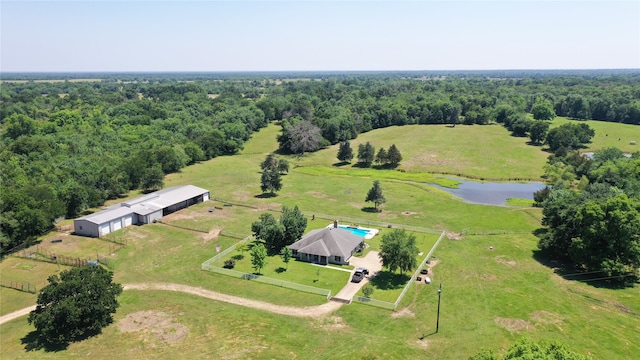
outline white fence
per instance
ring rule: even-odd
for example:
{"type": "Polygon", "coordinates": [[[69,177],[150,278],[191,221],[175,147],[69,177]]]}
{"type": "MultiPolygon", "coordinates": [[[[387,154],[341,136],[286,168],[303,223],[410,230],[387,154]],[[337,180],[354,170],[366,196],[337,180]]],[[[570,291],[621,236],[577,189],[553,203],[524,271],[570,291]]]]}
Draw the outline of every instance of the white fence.
{"type": "Polygon", "coordinates": [[[254,274],[246,273],[234,270],[223,268],[219,266],[222,258],[235,250],[239,245],[243,245],[253,239],[253,236],[249,236],[211,258],[201,264],[201,269],[225,275],[243,279],[291,289],[319,295],[327,296],[328,300],[331,296],[331,292],[329,289],[325,289],[304,285],[254,274]]]}
{"type": "Polygon", "coordinates": [[[411,284],[415,282],[417,276],[424,267],[426,263],[430,258],[441,241],[444,237],[445,233],[443,230],[440,236],[434,245],[426,256],[405,286],[403,290],[395,302],[396,303],[391,303],[384,301],[368,298],[356,295],[352,299],[352,301],[360,303],[379,307],[392,310],[396,310],[409,288],[411,284]]]}
{"type": "Polygon", "coordinates": [[[393,303],[365,297],[356,295],[352,298],[352,302],[358,302],[358,303],[370,305],[390,310],[395,310],[395,304],[393,303]]]}
{"type": "Polygon", "coordinates": [[[418,267],[408,282],[400,295],[396,301],[394,305],[394,310],[397,308],[406,293],[411,285],[411,284],[415,282],[417,276],[426,264],[426,263],[431,257],[437,247],[442,239],[444,238],[445,232],[443,231],[438,239],[425,258],[418,267]]]}

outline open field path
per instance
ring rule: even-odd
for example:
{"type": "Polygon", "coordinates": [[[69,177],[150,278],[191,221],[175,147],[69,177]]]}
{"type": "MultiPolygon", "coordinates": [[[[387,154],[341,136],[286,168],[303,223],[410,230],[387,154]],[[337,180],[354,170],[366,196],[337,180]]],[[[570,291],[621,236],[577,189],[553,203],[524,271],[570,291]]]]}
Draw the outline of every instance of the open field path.
{"type": "MultiPolygon", "coordinates": [[[[172,283],[140,283],[136,284],[127,284],[123,286],[125,290],[149,290],[172,291],[180,292],[238,305],[262,310],[278,314],[299,317],[314,317],[327,315],[338,309],[343,303],[332,301],[317,306],[299,307],[277,305],[261,301],[244,298],[225,294],[197,287],[172,283]]],[[[0,324],[10,321],[25,315],[26,315],[37,307],[34,305],[5,315],[0,318],[0,324]]]]}
{"type": "Polygon", "coordinates": [[[331,313],[338,309],[342,304],[338,302],[330,301],[324,304],[316,306],[300,307],[277,305],[261,301],[244,298],[204,289],[199,287],[170,283],[141,283],[139,284],[132,284],[124,285],[124,290],[151,290],[174,291],[186,293],[233,304],[262,310],[278,314],[300,317],[313,317],[326,315],[331,313]]]}
{"type": "Polygon", "coordinates": [[[16,311],[11,313],[0,316],[0,324],[4,324],[5,323],[13,320],[22,316],[28,315],[30,312],[36,309],[36,305],[34,305],[16,311]]]}

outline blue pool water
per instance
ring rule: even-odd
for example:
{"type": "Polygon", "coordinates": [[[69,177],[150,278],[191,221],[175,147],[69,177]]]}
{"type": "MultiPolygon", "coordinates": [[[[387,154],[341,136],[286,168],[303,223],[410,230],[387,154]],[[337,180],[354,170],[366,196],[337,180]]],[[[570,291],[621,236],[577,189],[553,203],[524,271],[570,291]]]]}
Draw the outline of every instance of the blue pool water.
{"type": "Polygon", "coordinates": [[[341,229],[350,231],[353,234],[361,237],[365,237],[369,232],[368,230],[361,229],[353,227],[342,225],[337,226],[341,229]]]}

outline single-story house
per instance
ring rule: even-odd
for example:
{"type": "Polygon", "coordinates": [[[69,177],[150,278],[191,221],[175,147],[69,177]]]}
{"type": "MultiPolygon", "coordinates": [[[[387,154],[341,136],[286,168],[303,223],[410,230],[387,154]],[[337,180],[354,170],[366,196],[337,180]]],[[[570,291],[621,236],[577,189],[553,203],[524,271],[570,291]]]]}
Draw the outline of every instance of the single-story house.
{"type": "Polygon", "coordinates": [[[335,264],[348,264],[352,255],[358,251],[364,248],[364,238],[360,236],[355,235],[349,231],[341,229],[337,227],[329,227],[310,231],[298,241],[290,246],[293,256],[299,260],[322,264],[334,263],[335,264]]]}
{"type": "Polygon", "coordinates": [[[101,211],[84,216],[74,220],[74,230],[75,234],[94,237],[99,237],[128,226],[136,224],[147,224],[161,219],[166,215],[194,204],[208,200],[210,196],[209,190],[190,185],[172,187],[147,194],[143,196],[110,206],[101,211]]]}

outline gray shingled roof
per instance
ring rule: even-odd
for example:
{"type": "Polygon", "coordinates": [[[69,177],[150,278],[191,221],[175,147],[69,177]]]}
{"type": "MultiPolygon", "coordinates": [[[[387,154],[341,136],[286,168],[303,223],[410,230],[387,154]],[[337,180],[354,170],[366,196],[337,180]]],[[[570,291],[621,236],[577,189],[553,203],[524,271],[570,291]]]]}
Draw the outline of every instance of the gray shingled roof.
{"type": "Polygon", "coordinates": [[[364,238],[353,234],[349,231],[338,228],[323,228],[310,231],[300,240],[290,246],[291,250],[296,250],[300,253],[304,253],[322,256],[340,256],[346,260],[351,256],[353,250],[364,241],[364,238]]]}

